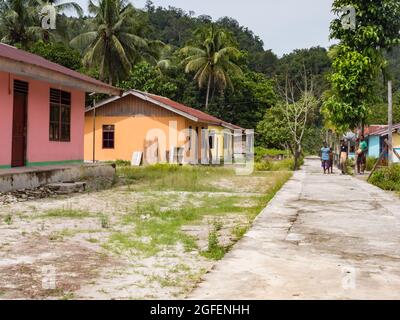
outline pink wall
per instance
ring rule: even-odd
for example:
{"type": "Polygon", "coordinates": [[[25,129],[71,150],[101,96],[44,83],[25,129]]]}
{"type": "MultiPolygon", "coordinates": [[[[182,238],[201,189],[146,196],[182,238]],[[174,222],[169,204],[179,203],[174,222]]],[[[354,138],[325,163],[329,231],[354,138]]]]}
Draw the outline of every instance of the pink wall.
{"type": "Polygon", "coordinates": [[[9,85],[8,74],[0,72],[0,166],[5,165],[10,165],[11,161],[11,150],[12,128],[12,121],[9,120],[12,119],[13,105],[13,97],[9,93],[9,85]]]}
{"type": "MultiPolygon", "coordinates": [[[[84,117],[85,93],[82,91],[61,87],[40,81],[24,79],[16,76],[15,78],[29,82],[28,104],[27,137],[27,162],[31,163],[42,162],[53,162],[75,160],[83,160],[83,156],[84,148],[83,144],[84,138],[84,117]],[[63,90],[71,93],[72,102],[71,119],[71,142],[57,142],[49,141],[49,93],[50,87],[63,90]]],[[[9,165],[11,161],[11,138],[12,116],[12,95],[10,96],[7,91],[8,75],[0,72],[0,114],[0,132],[1,140],[0,144],[1,148],[0,165],[9,165]],[[2,111],[4,105],[7,112],[2,111]],[[4,135],[7,138],[3,141],[4,135]],[[3,106],[3,101],[6,101],[3,106]]]]}

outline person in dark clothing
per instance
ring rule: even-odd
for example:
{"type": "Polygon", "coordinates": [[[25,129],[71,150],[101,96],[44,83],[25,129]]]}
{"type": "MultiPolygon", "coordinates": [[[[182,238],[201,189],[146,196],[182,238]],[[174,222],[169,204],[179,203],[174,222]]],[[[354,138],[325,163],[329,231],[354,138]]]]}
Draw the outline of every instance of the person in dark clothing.
{"type": "Polygon", "coordinates": [[[329,159],[329,164],[328,172],[329,174],[329,170],[332,175],[333,173],[333,169],[334,159],[334,155],[333,148],[330,148],[329,159]]]}
{"type": "Polygon", "coordinates": [[[342,174],[346,174],[346,164],[348,157],[348,146],[347,146],[345,141],[343,140],[341,141],[340,154],[340,167],[342,174]]]}

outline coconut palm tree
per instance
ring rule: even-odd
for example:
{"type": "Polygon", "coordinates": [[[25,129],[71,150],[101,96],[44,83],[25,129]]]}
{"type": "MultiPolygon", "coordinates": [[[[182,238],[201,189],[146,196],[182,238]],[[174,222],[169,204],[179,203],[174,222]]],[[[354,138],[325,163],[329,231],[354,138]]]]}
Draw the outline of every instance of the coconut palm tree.
{"type": "Polygon", "coordinates": [[[109,84],[116,83],[130,73],[133,64],[140,60],[143,52],[148,51],[148,42],[142,37],[135,20],[136,11],[132,5],[126,0],[98,0],[96,4],[89,0],[89,12],[95,15],[94,22],[93,31],[87,32],[80,35],[71,40],[71,45],[76,48],[84,52],[83,62],[86,67],[98,67],[101,80],[108,80],[109,84]]]}
{"type": "Polygon", "coordinates": [[[67,11],[74,11],[79,17],[83,16],[83,10],[81,6],[77,3],[72,1],[54,0],[30,0],[31,5],[35,7],[41,8],[45,6],[47,4],[51,4],[55,7],[58,14],[67,11]]]}
{"type": "MultiPolygon", "coordinates": [[[[59,15],[63,12],[68,11],[76,13],[79,17],[83,17],[83,9],[78,3],[69,1],[57,0],[29,0],[30,6],[37,9],[36,10],[40,18],[39,11],[46,5],[51,4],[55,7],[57,15],[59,15]]],[[[55,40],[61,40],[62,36],[62,32],[51,32],[51,30],[45,29],[40,30],[42,40],[46,41],[47,43],[50,39],[55,40]]]]}
{"type": "Polygon", "coordinates": [[[35,21],[37,18],[35,9],[29,5],[29,3],[25,0],[4,0],[1,2],[0,23],[0,32],[2,36],[1,41],[10,44],[20,44],[23,48],[27,48],[28,44],[34,40],[39,30],[37,26],[35,26],[35,21]]]}
{"type": "Polygon", "coordinates": [[[58,14],[67,10],[74,10],[79,16],[83,16],[83,9],[75,2],[68,2],[57,0],[2,0],[0,3],[1,12],[0,17],[0,31],[2,35],[1,41],[12,44],[20,44],[23,48],[27,48],[30,43],[41,38],[45,40],[49,40],[51,35],[49,31],[41,28],[39,11],[47,4],[54,4],[58,14]]]}
{"type": "Polygon", "coordinates": [[[241,76],[242,72],[239,66],[235,62],[239,57],[241,53],[232,43],[230,36],[226,31],[216,28],[213,24],[209,27],[196,31],[196,35],[198,39],[197,45],[184,47],[181,51],[186,57],[183,61],[185,65],[185,73],[195,72],[194,78],[198,83],[199,88],[203,88],[207,84],[207,89],[205,109],[208,110],[211,87],[219,88],[222,93],[227,86],[233,88],[231,76],[241,76]]]}

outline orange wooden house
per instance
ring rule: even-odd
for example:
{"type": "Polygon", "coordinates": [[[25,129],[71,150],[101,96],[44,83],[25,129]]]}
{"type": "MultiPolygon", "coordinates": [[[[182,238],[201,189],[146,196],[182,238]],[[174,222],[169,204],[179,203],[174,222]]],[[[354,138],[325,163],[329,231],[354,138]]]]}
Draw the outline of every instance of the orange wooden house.
{"type": "Polygon", "coordinates": [[[129,90],[120,97],[115,97],[105,100],[86,110],[85,125],[85,161],[113,161],[118,160],[131,161],[134,153],[142,153],[144,163],[165,162],[172,162],[177,155],[176,161],[186,163],[209,161],[212,156],[219,157],[223,156],[216,150],[222,150],[221,145],[224,141],[219,139],[212,129],[209,135],[201,135],[209,128],[221,128],[231,132],[240,128],[205,113],[160,96],[135,90],[129,90]],[[151,161],[148,159],[151,154],[151,161]],[[202,146],[206,151],[202,151],[202,146]]]}

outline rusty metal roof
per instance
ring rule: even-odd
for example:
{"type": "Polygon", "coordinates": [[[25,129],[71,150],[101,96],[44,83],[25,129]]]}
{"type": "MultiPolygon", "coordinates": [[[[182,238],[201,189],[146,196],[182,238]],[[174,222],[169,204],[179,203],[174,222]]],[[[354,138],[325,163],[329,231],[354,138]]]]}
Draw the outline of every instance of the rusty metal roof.
{"type": "MultiPolygon", "coordinates": [[[[110,92],[114,92],[119,91],[119,89],[95,79],[50,61],[43,58],[39,56],[16,48],[12,46],[6,44],[0,43],[0,58],[5,58],[10,60],[19,62],[27,65],[31,65],[57,73],[67,76],[71,78],[86,82],[86,83],[109,90],[110,92]]],[[[2,69],[0,64],[0,66],[0,72],[2,69]]],[[[30,77],[29,75],[26,76],[30,77]]]]}
{"type": "Polygon", "coordinates": [[[188,106],[182,104],[172,100],[168,98],[157,95],[132,89],[132,90],[125,91],[121,97],[113,97],[97,103],[95,107],[92,107],[86,110],[86,112],[93,110],[95,108],[99,108],[128,95],[133,95],[139,98],[168,109],[171,111],[181,115],[195,121],[201,122],[213,125],[226,127],[230,129],[235,130],[233,129],[244,130],[241,127],[234,125],[210,115],[206,113],[188,106]]]}

